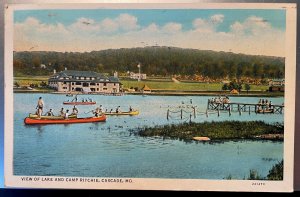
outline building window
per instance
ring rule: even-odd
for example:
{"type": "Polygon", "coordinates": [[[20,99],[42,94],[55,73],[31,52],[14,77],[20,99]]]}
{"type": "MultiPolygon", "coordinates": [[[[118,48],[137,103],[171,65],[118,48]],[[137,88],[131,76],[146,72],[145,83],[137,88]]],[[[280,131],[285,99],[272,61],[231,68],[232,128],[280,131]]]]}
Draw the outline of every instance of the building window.
{"type": "Polygon", "coordinates": [[[93,92],[95,92],[95,88],[91,88],[89,89],[93,92]]]}
{"type": "Polygon", "coordinates": [[[64,84],[66,84],[65,80],[63,83],[64,84]]]}
{"type": "Polygon", "coordinates": [[[106,83],[103,83],[103,86],[106,86],[106,83]]]}
{"type": "Polygon", "coordinates": [[[90,83],[90,85],[97,85],[94,83],[90,83]]]}
{"type": "Polygon", "coordinates": [[[97,88],[97,91],[99,91],[99,88],[97,88]]]}
{"type": "Polygon", "coordinates": [[[84,77],[84,80],[86,80],[86,77],[84,77]]]}
{"type": "Polygon", "coordinates": [[[74,85],[74,82],[72,82],[72,85],[74,85]]]}
{"type": "Polygon", "coordinates": [[[98,86],[99,86],[99,83],[95,84],[98,86]]]}
{"type": "Polygon", "coordinates": [[[76,85],[81,85],[81,82],[76,82],[76,85]]]}
{"type": "Polygon", "coordinates": [[[74,90],[74,88],[71,89],[74,90]]]}
{"type": "Polygon", "coordinates": [[[63,89],[67,89],[67,87],[63,87],[63,89]]]}
{"type": "Polygon", "coordinates": [[[107,90],[107,88],[103,88],[103,90],[107,90]]]}
{"type": "Polygon", "coordinates": [[[89,87],[89,83],[83,83],[83,85],[82,83],[83,87],[89,87]]]}
{"type": "Polygon", "coordinates": [[[116,83],[114,83],[114,86],[116,86],[116,83]]]}

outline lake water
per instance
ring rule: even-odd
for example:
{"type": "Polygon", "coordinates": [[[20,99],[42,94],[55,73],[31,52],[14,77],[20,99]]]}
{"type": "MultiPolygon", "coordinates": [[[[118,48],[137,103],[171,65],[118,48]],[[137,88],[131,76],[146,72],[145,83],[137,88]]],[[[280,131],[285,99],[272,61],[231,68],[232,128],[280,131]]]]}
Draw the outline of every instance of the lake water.
{"type": "MultiPolygon", "coordinates": [[[[77,106],[81,117],[92,116],[88,112],[101,104],[107,109],[114,109],[119,105],[123,111],[128,111],[129,106],[140,110],[140,114],[136,116],[109,116],[105,123],[95,123],[60,125],[27,126],[22,122],[29,112],[34,112],[38,97],[42,96],[45,103],[45,111],[52,108],[57,114],[61,107],[71,110],[72,106],[63,105],[62,102],[72,98],[56,94],[30,94],[16,93],[14,97],[14,158],[13,163],[14,175],[69,176],[103,177],[174,178],[222,179],[230,175],[235,179],[242,179],[248,176],[251,168],[258,171],[260,175],[266,176],[271,167],[283,158],[283,143],[279,142],[246,140],[242,141],[226,141],[222,143],[188,143],[178,140],[163,139],[158,137],[145,138],[132,135],[128,131],[139,127],[178,123],[189,120],[189,113],[184,114],[184,120],[180,120],[180,114],[173,114],[172,118],[166,120],[167,106],[179,106],[182,102],[189,103],[192,98],[193,105],[197,105],[197,110],[201,112],[206,110],[208,97],[204,96],[151,96],[131,95],[121,96],[79,95],[78,99],[90,97],[98,103],[93,106],[77,106]]],[[[198,122],[209,121],[236,120],[262,120],[270,123],[275,122],[283,122],[283,114],[267,114],[243,113],[240,117],[239,113],[234,113],[229,117],[228,113],[221,113],[219,118],[216,113],[208,116],[198,114],[192,121],[198,122]]],[[[257,103],[258,98],[252,97],[232,97],[231,102],[257,103]]],[[[282,104],[284,99],[280,98],[266,98],[274,104],[282,104]]]]}

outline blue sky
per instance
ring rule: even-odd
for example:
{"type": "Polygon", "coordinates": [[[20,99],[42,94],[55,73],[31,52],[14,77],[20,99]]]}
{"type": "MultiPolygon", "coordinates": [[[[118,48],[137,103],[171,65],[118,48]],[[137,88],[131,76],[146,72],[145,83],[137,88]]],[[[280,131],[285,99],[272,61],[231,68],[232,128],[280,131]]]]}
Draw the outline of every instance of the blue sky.
{"type": "Polygon", "coordinates": [[[141,42],[151,45],[168,45],[186,48],[191,48],[229,51],[254,54],[258,53],[270,55],[284,56],[284,53],[278,48],[284,48],[285,18],[285,10],[236,9],[232,10],[224,9],[210,9],[210,10],[198,9],[96,9],[84,10],[19,10],[14,12],[15,32],[15,50],[25,50],[34,47],[36,48],[31,50],[82,51],[100,50],[108,48],[122,48],[139,47],[141,42]],[[65,49],[58,46],[55,48],[53,43],[60,44],[62,40],[65,45],[65,49]],[[196,41],[184,43],[192,37],[196,41]],[[248,49],[239,45],[250,45],[248,49]],[[266,48],[268,46],[274,49],[273,52],[266,48]],[[271,35],[269,38],[259,34],[271,35]],[[228,48],[224,47],[224,39],[228,48]],[[71,48],[74,43],[78,46],[71,48]],[[118,40],[119,46],[114,43],[118,40]],[[208,48],[203,48],[204,44],[208,48]],[[261,51],[256,49],[261,47],[261,51]],[[263,41],[264,46],[261,46],[263,41]]]}
{"type": "Polygon", "coordinates": [[[41,22],[49,24],[54,24],[59,22],[65,25],[69,25],[73,23],[78,18],[84,17],[85,18],[90,18],[96,20],[102,20],[108,17],[114,18],[123,13],[127,13],[133,15],[137,17],[140,25],[146,26],[154,22],[160,25],[170,22],[175,22],[183,24],[184,29],[190,29],[192,26],[192,20],[196,18],[208,18],[208,17],[216,14],[220,14],[224,15],[224,21],[218,30],[223,31],[229,31],[230,24],[234,21],[243,22],[248,16],[255,16],[263,18],[267,21],[274,27],[281,29],[285,29],[285,10],[255,10],[251,9],[243,10],[197,10],[193,9],[189,10],[167,10],[163,9],[153,10],[122,10],[118,9],[112,10],[101,10],[38,10],[34,11],[30,10],[22,11],[16,11],[14,17],[15,22],[22,22],[28,17],[33,17],[38,18],[41,22]]]}

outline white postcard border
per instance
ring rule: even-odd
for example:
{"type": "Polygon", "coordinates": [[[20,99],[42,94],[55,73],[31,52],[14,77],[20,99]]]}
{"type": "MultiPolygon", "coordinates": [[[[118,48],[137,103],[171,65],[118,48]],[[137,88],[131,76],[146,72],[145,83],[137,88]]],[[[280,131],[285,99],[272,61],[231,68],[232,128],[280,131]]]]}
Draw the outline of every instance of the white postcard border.
{"type": "Polygon", "coordinates": [[[4,69],[5,79],[4,83],[5,95],[5,118],[4,122],[5,128],[4,138],[5,150],[5,187],[32,188],[65,188],[88,189],[125,189],[148,190],[181,190],[204,191],[272,191],[279,192],[286,191],[288,192],[293,191],[294,151],[294,134],[295,112],[295,93],[296,71],[296,4],[282,4],[250,3],[245,4],[233,3],[212,4],[194,3],[167,4],[163,3],[153,4],[108,4],[103,0],[104,4],[12,4],[6,5],[5,16],[5,65],[4,69]],[[43,9],[41,8],[54,9],[86,9],[107,8],[124,9],[128,8],[141,9],[157,8],[172,9],[185,9],[189,8],[202,9],[226,9],[230,8],[239,9],[286,9],[286,53],[285,78],[286,81],[284,125],[285,126],[284,147],[284,180],[280,181],[221,180],[185,179],[130,178],[84,177],[60,177],[38,176],[14,176],[13,173],[13,110],[13,69],[12,65],[13,59],[13,13],[15,10],[30,9],[43,9]],[[22,181],[22,178],[28,178],[27,181],[22,181]],[[110,181],[118,181],[117,179],[122,182],[107,182],[110,181]],[[82,179],[86,179],[86,181],[79,181],[82,179]],[[93,180],[98,182],[88,182],[93,180]]]}

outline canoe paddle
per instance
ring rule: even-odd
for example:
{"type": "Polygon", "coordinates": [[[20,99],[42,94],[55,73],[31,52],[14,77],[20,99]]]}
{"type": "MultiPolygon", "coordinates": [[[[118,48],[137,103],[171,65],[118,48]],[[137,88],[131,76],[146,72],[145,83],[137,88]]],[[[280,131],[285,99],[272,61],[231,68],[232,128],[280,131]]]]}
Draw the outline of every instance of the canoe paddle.
{"type": "Polygon", "coordinates": [[[92,112],[94,110],[92,110],[88,112],[83,112],[86,114],[92,112]]]}

